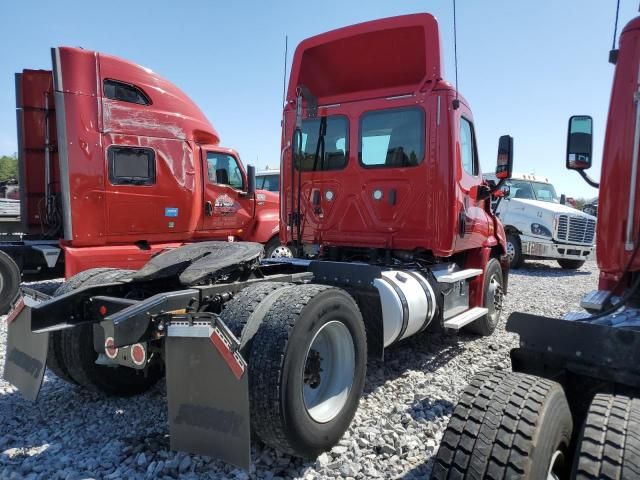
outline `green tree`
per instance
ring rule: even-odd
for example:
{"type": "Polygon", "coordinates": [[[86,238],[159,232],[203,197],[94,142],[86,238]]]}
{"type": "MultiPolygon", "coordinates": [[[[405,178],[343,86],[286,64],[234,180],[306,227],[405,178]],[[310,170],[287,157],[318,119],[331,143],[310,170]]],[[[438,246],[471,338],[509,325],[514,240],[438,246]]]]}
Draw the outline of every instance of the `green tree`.
{"type": "Polygon", "coordinates": [[[18,179],[18,161],[15,155],[13,156],[4,155],[0,157],[0,183],[12,179],[18,179]]]}

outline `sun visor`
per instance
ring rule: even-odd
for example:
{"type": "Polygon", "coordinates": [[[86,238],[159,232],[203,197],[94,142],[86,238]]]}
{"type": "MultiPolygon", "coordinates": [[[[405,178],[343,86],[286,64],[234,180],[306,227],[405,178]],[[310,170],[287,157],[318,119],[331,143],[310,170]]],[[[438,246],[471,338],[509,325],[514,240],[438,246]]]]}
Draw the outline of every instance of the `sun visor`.
{"type": "Polygon", "coordinates": [[[374,96],[388,96],[412,93],[426,81],[441,79],[442,73],[439,28],[436,20],[431,14],[415,14],[373,21],[347,27],[329,32],[304,40],[297,48],[294,57],[287,99],[294,100],[298,84],[306,86],[321,104],[335,103],[361,97],[363,92],[369,92],[374,96]]]}

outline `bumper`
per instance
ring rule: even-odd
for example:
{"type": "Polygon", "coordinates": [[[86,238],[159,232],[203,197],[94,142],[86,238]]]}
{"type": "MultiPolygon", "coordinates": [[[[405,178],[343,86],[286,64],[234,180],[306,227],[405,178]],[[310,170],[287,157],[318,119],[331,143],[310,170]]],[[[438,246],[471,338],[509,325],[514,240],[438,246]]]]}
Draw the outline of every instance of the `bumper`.
{"type": "Polygon", "coordinates": [[[590,260],[594,258],[595,246],[587,246],[567,244],[562,244],[541,240],[537,238],[522,236],[521,243],[522,253],[527,256],[555,259],[590,260]]]}

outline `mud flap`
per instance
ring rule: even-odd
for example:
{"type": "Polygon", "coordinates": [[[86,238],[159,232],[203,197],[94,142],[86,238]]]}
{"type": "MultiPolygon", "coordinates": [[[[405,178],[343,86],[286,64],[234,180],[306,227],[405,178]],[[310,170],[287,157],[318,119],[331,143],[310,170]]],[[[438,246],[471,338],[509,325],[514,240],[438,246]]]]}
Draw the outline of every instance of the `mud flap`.
{"type": "Polygon", "coordinates": [[[19,299],[7,319],[8,325],[7,353],[4,371],[4,379],[18,388],[22,395],[31,402],[36,400],[42,384],[45,370],[48,347],[48,333],[32,333],[31,328],[31,311],[30,304],[32,300],[26,296],[19,299]]]}
{"type": "Polygon", "coordinates": [[[168,328],[165,346],[169,428],[171,449],[207,455],[248,470],[251,462],[250,425],[247,366],[238,352],[239,342],[222,324],[198,323],[171,324],[168,328]]]}

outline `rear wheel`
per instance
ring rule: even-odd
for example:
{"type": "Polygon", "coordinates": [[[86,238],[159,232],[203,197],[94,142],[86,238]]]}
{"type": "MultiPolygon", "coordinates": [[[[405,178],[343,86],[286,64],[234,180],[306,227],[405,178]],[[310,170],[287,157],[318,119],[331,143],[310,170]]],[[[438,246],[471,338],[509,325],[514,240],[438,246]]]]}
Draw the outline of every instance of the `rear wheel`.
{"type": "Polygon", "coordinates": [[[548,380],[515,372],[497,371],[482,373],[476,376],[467,387],[453,413],[437,454],[432,475],[433,479],[476,478],[509,479],[561,479],[567,471],[567,456],[572,430],[572,418],[566,398],[561,385],[548,380]]]}
{"type": "Polygon", "coordinates": [[[524,264],[524,258],[522,254],[521,245],[520,239],[518,235],[513,233],[507,235],[506,246],[507,254],[510,264],[510,268],[515,269],[521,268],[524,264]]]}
{"type": "Polygon", "coordinates": [[[6,314],[10,308],[13,300],[17,296],[21,281],[21,274],[20,269],[14,260],[9,255],[2,251],[0,251],[0,314],[6,314]]]}
{"type": "MultiPolygon", "coordinates": [[[[54,355],[60,360],[59,364],[65,368],[67,376],[75,383],[88,389],[112,395],[126,396],[138,394],[147,390],[157,382],[162,376],[162,363],[158,360],[149,362],[148,367],[143,370],[138,370],[122,366],[109,366],[96,364],[98,354],[93,347],[93,324],[83,324],[75,327],[60,331],[57,342],[58,348],[54,355]]],[[[122,278],[133,272],[129,270],[107,269],[96,269],[92,271],[82,272],[82,280],[69,279],[71,284],[64,290],[65,284],[60,287],[63,293],[86,286],[117,282],[122,278]]]]}
{"type": "Polygon", "coordinates": [[[640,478],[640,400],[626,397],[607,394],[597,394],[593,400],[589,408],[578,442],[572,478],[579,480],[588,480],[606,478],[628,480],[640,478]]]}
{"type": "Polygon", "coordinates": [[[576,270],[583,266],[585,262],[585,261],[581,260],[563,259],[558,259],[557,261],[561,268],[563,269],[572,270],[576,270]]]}
{"type": "Polygon", "coordinates": [[[366,336],[361,314],[353,298],[343,290],[323,285],[298,285],[288,289],[272,306],[254,336],[249,367],[250,396],[252,429],[267,445],[289,454],[312,457],[332,447],[342,436],[349,426],[354,415],[363,389],[366,371],[366,336]]]}
{"type": "Polygon", "coordinates": [[[491,335],[495,329],[499,321],[503,306],[503,278],[501,266],[498,260],[491,258],[487,264],[484,276],[484,306],[488,309],[488,313],[466,327],[466,330],[472,333],[484,336],[491,335]]]}

